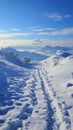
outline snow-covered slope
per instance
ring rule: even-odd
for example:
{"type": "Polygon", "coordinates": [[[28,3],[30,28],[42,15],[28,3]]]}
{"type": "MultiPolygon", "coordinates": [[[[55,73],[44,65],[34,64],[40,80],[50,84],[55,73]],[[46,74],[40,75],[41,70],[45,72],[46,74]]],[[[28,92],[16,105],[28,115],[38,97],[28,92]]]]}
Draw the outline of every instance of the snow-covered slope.
{"type": "MultiPolygon", "coordinates": [[[[25,81],[29,78],[30,73],[30,69],[28,69],[28,70],[22,67],[20,67],[6,60],[4,57],[0,56],[0,130],[17,130],[17,128],[19,128],[22,124],[21,118],[19,121],[19,117],[17,117],[24,107],[26,108],[24,109],[28,109],[29,112],[27,112],[27,117],[30,113],[31,114],[31,108],[29,108],[27,94],[28,96],[28,91],[27,86],[25,81]]],[[[27,118],[25,113],[24,119],[25,118],[27,118]]],[[[23,111],[21,115],[22,117],[23,115],[23,111]]]]}
{"type": "Polygon", "coordinates": [[[23,51],[17,51],[17,50],[10,47],[6,47],[8,48],[4,48],[3,51],[9,53],[11,52],[15,54],[18,54],[19,58],[23,59],[24,57],[28,57],[33,61],[38,61],[46,59],[48,57],[46,55],[38,53],[37,51],[37,53],[33,52],[23,51]]]}
{"type": "MultiPolygon", "coordinates": [[[[56,99],[56,101],[62,114],[63,123],[64,121],[66,125],[66,128],[66,129],[71,130],[72,130],[73,126],[73,55],[66,58],[61,57],[57,58],[59,57],[56,55],[54,55],[48,59],[44,61],[42,66],[43,66],[41,71],[43,72],[41,73],[45,74],[44,77],[45,75],[47,82],[48,80],[48,85],[53,93],[54,99],[56,99]]],[[[55,112],[58,112],[55,105],[53,104],[55,106],[53,106],[55,110],[55,112]]],[[[61,115],[58,115],[58,118],[60,118],[59,116],[61,115]]],[[[65,128],[61,128],[64,129],[65,129],[65,128]]]]}
{"type": "Polygon", "coordinates": [[[73,55],[65,55],[59,52],[56,52],[58,53],[45,60],[44,61],[32,63],[33,65],[30,67],[25,68],[24,66],[20,66],[20,64],[19,63],[15,64],[17,62],[15,58],[13,63],[11,60],[7,59],[8,55],[6,57],[5,53],[6,54],[5,52],[4,55],[0,55],[0,130],[72,130],[73,126],[73,75],[73,55]]]}

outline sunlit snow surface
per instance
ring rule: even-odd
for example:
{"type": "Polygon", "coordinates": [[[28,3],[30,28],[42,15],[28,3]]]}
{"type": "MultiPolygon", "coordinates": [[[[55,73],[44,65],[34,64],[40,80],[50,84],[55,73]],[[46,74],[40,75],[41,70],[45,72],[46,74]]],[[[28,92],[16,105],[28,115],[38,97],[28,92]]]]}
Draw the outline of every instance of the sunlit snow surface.
{"type": "Polygon", "coordinates": [[[0,130],[72,130],[73,126],[73,57],[71,56],[65,58],[57,57],[57,55],[54,55],[49,58],[41,62],[39,62],[35,63],[29,67],[20,67],[19,65],[15,65],[12,63],[8,61],[2,56],[0,56],[0,130]]]}

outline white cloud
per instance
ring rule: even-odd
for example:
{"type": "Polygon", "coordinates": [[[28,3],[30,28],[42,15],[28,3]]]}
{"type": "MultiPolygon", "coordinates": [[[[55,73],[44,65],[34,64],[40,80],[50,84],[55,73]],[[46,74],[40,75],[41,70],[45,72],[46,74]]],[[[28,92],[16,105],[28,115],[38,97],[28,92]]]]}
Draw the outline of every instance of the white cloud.
{"type": "Polygon", "coordinates": [[[12,39],[8,39],[6,40],[0,40],[0,47],[15,46],[29,46],[33,44],[33,40],[16,40],[12,39]]]}
{"type": "Polygon", "coordinates": [[[70,38],[66,39],[59,39],[57,40],[53,39],[55,40],[45,39],[37,39],[33,41],[34,44],[36,40],[37,41],[36,44],[38,46],[42,46],[40,47],[48,45],[53,46],[60,46],[73,47],[73,38],[70,38]]]}
{"type": "Polygon", "coordinates": [[[34,34],[32,33],[4,33],[6,34],[2,33],[0,34],[0,38],[9,38],[21,36],[28,36],[34,34]]]}
{"type": "Polygon", "coordinates": [[[64,35],[66,35],[73,34],[73,28],[67,28],[62,30],[61,29],[61,34],[64,35]]]}
{"type": "Polygon", "coordinates": [[[18,31],[20,29],[16,28],[11,28],[12,31],[18,31]]]}
{"type": "Polygon", "coordinates": [[[39,32],[38,35],[40,35],[47,36],[45,35],[52,36],[58,36],[69,35],[73,34],[73,27],[71,28],[67,28],[59,30],[57,30],[50,32],[39,32]]]}
{"type": "Polygon", "coordinates": [[[27,40],[28,39],[24,40],[15,40],[11,39],[5,40],[0,40],[0,47],[14,46],[29,46],[42,47],[47,45],[54,46],[62,46],[71,47],[72,46],[73,48],[73,38],[68,38],[70,39],[61,39],[57,40],[43,39],[33,39],[29,40],[31,39],[27,40]]]}
{"type": "Polygon", "coordinates": [[[39,32],[38,35],[47,36],[51,35],[51,33],[43,31],[44,32],[39,32]]]}
{"type": "Polygon", "coordinates": [[[50,19],[52,19],[56,21],[59,21],[63,19],[64,18],[70,18],[70,15],[66,14],[67,15],[61,15],[58,13],[46,13],[45,15],[50,19]]]}
{"type": "Polygon", "coordinates": [[[46,16],[48,16],[48,18],[55,20],[61,20],[62,18],[62,16],[57,13],[53,13],[49,14],[47,12],[46,16]]]}
{"type": "Polygon", "coordinates": [[[28,28],[26,28],[34,32],[38,32],[47,31],[51,31],[56,29],[54,28],[49,27],[45,28],[38,26],[33,26],[28,28]]]}

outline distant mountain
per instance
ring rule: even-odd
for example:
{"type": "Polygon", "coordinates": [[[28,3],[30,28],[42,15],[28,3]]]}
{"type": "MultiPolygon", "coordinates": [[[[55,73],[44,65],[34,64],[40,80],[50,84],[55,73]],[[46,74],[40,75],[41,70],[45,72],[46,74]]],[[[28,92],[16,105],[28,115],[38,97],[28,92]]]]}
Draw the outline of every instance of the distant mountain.
{"type": "Polygon", "coordinates": [[[73,47],[64,47],[56,46],[54,47],[50,46],[46,46],[44,47],[39,51],[42,52],[44,54],[45,54],[49,55],[54,54],[59,50],[63,52],[65,51],[66,52],[72,52],[73,54],[73,47]]]}
{"type": "Polygon", "coordinates": [[[10,47],[8,47],[6,48],[3,49],[4,54],[5,52],[8,53],[12,53],[17,54],[20,59],[23,59],[24,57],[28,57],[33,61],[38,61],[43,60],[47,58],[47,56],[39,53],[31,52],[23,51],[19,51],[10,47]]]}
{"type": "Polygon", "coordinates": [[[1,50],[8,53],[11,52],[18,53],[18,51],[16,49],[9,47],[5,48],[4,48],[1,50]]]}
{"type": "Polygon", "coordinates": [[[19,58],[18,59],[17,55],[14,54],[17,54],[17,51],[13,50],[15,49],[9,48],[8,47],[6,51],[6,49],[2,49],[0,52],[0,56],[4,58],[2,59],[4,59],[9,62],[14,64],[17,65],[21,66],[21,62],[19,58]],[[10,49],[10,51],[8,50],[10,49]]]}

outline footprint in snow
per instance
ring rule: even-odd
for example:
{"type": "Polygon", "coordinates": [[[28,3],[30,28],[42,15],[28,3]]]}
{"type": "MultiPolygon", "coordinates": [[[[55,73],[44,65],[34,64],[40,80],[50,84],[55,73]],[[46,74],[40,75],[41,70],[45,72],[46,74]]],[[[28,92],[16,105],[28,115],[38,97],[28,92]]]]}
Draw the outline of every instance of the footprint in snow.
{"type": "Polygon", "coordinates": [[[26,104],[23,108],[20,113],[17,117],[18,118],[20,119],[18,120],[25,120],[30,116],[31,116],[33,109],[29,107],[30,105],[31,104],[26,104]]]}
{"type": "Polygon", "coordinates": [[[0,125],[4,123],[5,121],[6,120],[0,119],[0,125]]]}
{"type": "Polygon", "coordinates": [[[69,83],[68,82],[67,87],[73,87],[73,83],[69,83]]]}
{"type": "Polygon", "coordinates": [[[9,112],[7,111],[14,109],[14,106],[11,107],[3,109],[0,109],[0,115],[5,115],[9,112]]]}

